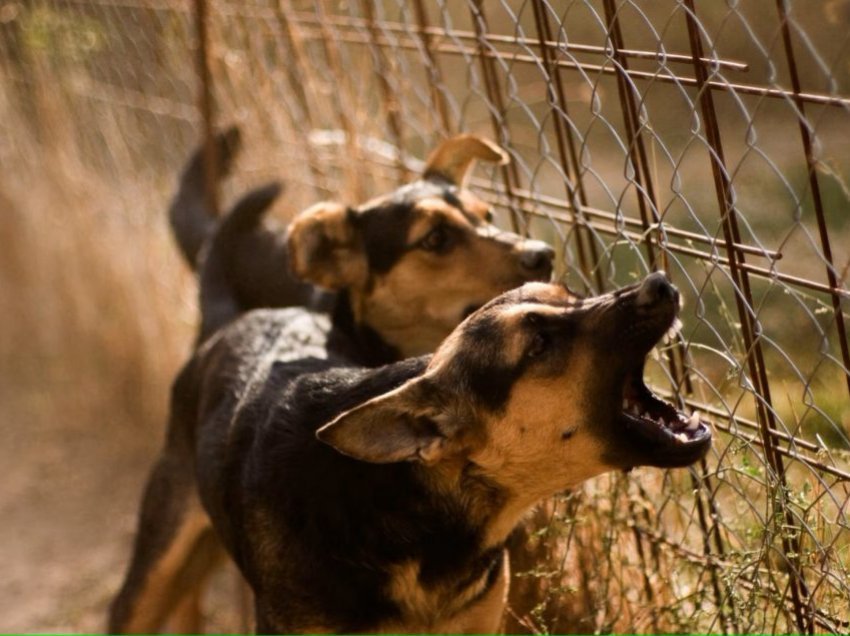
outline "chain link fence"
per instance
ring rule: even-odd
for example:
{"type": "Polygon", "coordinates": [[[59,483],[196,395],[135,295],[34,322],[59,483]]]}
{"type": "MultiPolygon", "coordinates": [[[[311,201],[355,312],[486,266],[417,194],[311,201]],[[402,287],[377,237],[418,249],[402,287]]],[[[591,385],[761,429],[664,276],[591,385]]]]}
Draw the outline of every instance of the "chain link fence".
{"type": "Polygon", "coordinates": [[[491,136],[510,153],[511,164],[488,173],[480,168],[472,185],[496,205],[501,223],[559,246],[559,275],[575,289],[598,293],[637,280],[652,269],[665,268],[684,296],[683,327],[651,360],[648,372],[659,392],[712,418],[718,438],[710,457],[689,471],[643,470],[600,478],[541,507],[516,572],[507,627],[512,631],[850,632],[850,357],[846,327],[850,288],[850,0],[759,0],[698,3],[693,0],[434,0],[182,0],[1,0],[0,10],[0,159],[34,185],[57,160],[119,192],[139,230],[162,210],[178,169],[191,147],[221,124],[240,123],[247,151],[220,196],[224,202],[250,184],[278,176],[287,184],[285,216],[327,196],[355,203],[409,180],[438,139],[460,130],[491,136]]]}

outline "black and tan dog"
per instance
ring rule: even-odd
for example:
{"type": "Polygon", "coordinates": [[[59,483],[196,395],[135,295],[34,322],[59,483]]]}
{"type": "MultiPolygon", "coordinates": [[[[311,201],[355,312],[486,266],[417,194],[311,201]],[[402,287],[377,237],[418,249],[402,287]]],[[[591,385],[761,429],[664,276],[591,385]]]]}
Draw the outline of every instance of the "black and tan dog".
{"type": "MultiPolygon", "coordinates": [[[[320,358],[329,355],[369,367],[432,351],[466,315],[502,292],[532,280],[548,280],[552,270],[552,248],[497,229],[490,222],[490,207],[462,185],[474,160],[505,161],[504,151],[485,140],[466,135],[445,141],[429,158],[422,178],[390,194],[356,207],[323,202],[296,216],[285,232],[264,222],[264,215],[281,191],[276,183],[250,192],[219,222],[204,208],[201,152],[190,161],[171,209],[171,220],[183,255],[200,272],[202,324],[198,343],[254,307],[316,306],[318,298],[310,283],[335,292],[332,320],[307,312],[294,312],[269,335],[298,345],[288,357],[302,357],[307,349],[320,358]]],[[[121,590],[111,609],[109,631],[154,631],[214,564],[218,544],[195,493],[191,453],[174,453],[171,436],[166,452],[153,469],[144,498],[133,559],[121,590]]],[[[225,167],[231,164],[239,136],[232,130],[217,139],[225,167]]],[[[187,401],[178,382],[174,389],[172,418],[180,418],[187,401]]]]}
{"type": "MultiPolygon", "coordinates": [[[[444,141],[429,157],[421,179],[354,208],[333,202],[321,202],[298,215],[286,228],[265,219],[265,214],[279,196],[280,187],[274,183],[248,193],[221,222],[211,214],[205,202],[203,183],[203,152],[199,149],[186,167],[168,215],[180,250],[187,262],[199,271],[201,286],[202,339],[235,317],[251,309],[296,306],[335,310],[335,320],[357,343],[361,353],[377,364],[429,352],[471,311],[502,292],[532,280],[549,280],[554,252],[548,245],[500,230],[492,224],[490,206],[464,187],[464,181],[475,160],[504,163],[508,156],[490,141],[467,134],[444,141]],[[314,286],[339,293],[336,299],[317,292],[314,286]]],[[[240,146],[239,130],[232,128],[216,138],[222,173],[227,174],[240,146]]]]}
{"type": "MultiPolygon", "coordinates": [[[[524,513],[539,500],[605,471],[642,465],[684,467],[705,455],[712,437],[705,423],[677,411],[648,391],[642,379],[645,356],[675,321],[679,295],[663,274],[656,273],[634,286],[596,298],[578,299],[556,284],[531,283],[498,297],[465,320],[432,355],[371,369],[353,365],[292,338],[289,326],[300,310],[252,311],[208,340],[183,369],[174,387],[174,410],[163,460],[193,467],[184,477],[198,486],[203,504],[222,541],[255,591],[257,626],[259,632],[493,632],[499,629],[509,580],[503,544],[524,513]]],[[[157,547],[149,570],[192,569],[174,561],[181,533],[157,547]]],[[[153,528],[168,527],[173,490],[150,494],[160,499],[145,521],[153,528]]]]}

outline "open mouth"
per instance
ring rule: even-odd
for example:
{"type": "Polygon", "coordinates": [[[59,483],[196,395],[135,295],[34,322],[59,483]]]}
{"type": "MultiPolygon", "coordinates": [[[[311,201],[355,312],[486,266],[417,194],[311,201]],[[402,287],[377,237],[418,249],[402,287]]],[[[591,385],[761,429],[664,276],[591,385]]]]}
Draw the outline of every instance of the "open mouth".
{"type": "Polygon", "coordinates": [[[623,390],[621,420],[637,448],[646,459],[642,463],[662,467],[677,467],[689,465],[702,457],[710,449],[712,435],[708,422],[700,418],[699,412],[685,413],[653,394],[643,381],[643,361],[627,375],[623,390]]]}

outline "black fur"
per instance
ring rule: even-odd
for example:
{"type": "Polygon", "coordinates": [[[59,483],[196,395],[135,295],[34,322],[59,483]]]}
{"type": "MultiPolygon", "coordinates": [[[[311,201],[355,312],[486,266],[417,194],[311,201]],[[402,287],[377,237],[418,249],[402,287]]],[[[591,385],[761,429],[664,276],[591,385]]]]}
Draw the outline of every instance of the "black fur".
{"type": "MultiPolygon", "coordinates": [[[[315,429],[346,409],[388,390],[423,371],[427,359],[399,362],[376,370],[361,369],[397,361],[401,354],[367,325],[356,322],[347,293],[317,295],[311,286],[297,283],[289,273],[285,232],[263,218],[281,190],[276,183],[251,192],[220,220],[213,217],[204,196],[203,153],[199,150],[189,163],[169,215],[182,254],[200,276],[202,324],[195,353],[175,385],[167,446],[146,490],[133,562],[123,588],[111,609],[110,630],[115,631],[139,624],[155,630],[182,593],[197,583],[189,581],[167,590],[149,589],[151,570],[181,529],[182,515],[199,490],[207,511],[222,539],[257,593],[259,630],[304,630],[312,624],[345,631],[375,629],[398,613],[384,586],[391,567],[410,561],[420,564],[419,581],[442,592],[485,580],[492,586],[500,573],[501,545],[482,551],[480,533],[464,512],[461,502],[429,491],[414,464],[374,465],[350,459],[315,440],[315,429]],[[333,319],[301,309],[249,310],[300,305],[324,310],[336,298],[333,319]]],[[[388,273],[411,246],[407,244],[414,207],[422,198],[441,198],[465,214],[455,186],[436,176],[413,183],[349,213],[362,241],[371,274],[388,273]]],[[[487,376],[488,357],[481,357],[471,379],[493,409],[504,403],[513,379],[487,376]]],[[[464,473],[462,494],[497,509],[503,493],[471,470],[464,473]]],[[[221,160],[220,176],[227,173],[238,144],[238,131],[232,129],[217,138],[221,160]]],[[[531,270],[517,262],[517,284],[530,278],[548,277],[549,269],[531,270]]],[[[505,256],[517,259],[518,235],[499,237],[505,256]]]]}
{"type": "MultiPolygon", "coordinates": [[[[187,263],[199,275],[202,323],[198,336],[199,343],[217,329],[241,314],[256,308],[304,306],[320,311],[329,311],[334,305],[334,295],[297,280],[289,271],[289,260],[283,227],[265,218],[267,212],[280,195],[281,185],[274,183],[253,190],[243,197],[221,218],[216,217],[206,198],[203,147],[199,147],[192,156],[182,174],[179,187],[169,209],[169,220],[180,251],[187,263]]],[[[216,136],[217,176],[222,178],[228,175],[241,146],[239,128],[232,127],[216,136]]]]}
{"type": "MultiPolygon", "coordinates": [[[[429,357],[407,360],[376,369],[354,368],[332,354],[328,360],[310,356],[289,362],[268,353],[301,349],[301,356],[312,352],[273,334],[280,325],[290,324],[298,309],[274,312],[256,311],[242,318],[201,349],[191,364],[196,385],[204,388],[204,401],[197,405],[197,418],[183,424],[197,429],[199,439],[216,441],[201,444],[196,461],[202,500],[224,542],[257,593],[259,614],[274,629],[295,629],[314,620],[341,632],[368,630],[397,617],[399,610],[386,594],[389,567],[411,561],[421,562],[420,579],[425,586],[467,584],[494,570],[502,547],[481,551],[479,530],[471,526],[459,503],[430,491],[421,478],[421,467],[414,463],[372,464],[349,458],[315,439],[315,430],[346,410],[393,389],[423,372],[429,357]],[[222,374],[222,365],[235,365],[222,374]],[[264,552],[265,545],[278,547],[264,552]]],[[[469,488],[488,488],[471,474],[469,488]]]]}
{"type": "Polygon", "coordinates": [[[356,222],[363,241],[370,271],[380,274],[385,274],[393,267],[408,250],[407,237],[413,217],[410,206],[402,203],[392,203],[369,209],[367,213],[355,216],[356,222]]]}
{"type": "Polygon", "coordinates": [[[521,375],[523,370],[520,366],[506,363],[498,347],[502,328],[494,315],[486,315],[469,324],[465,333],[469,346],[465,348],[463,355],[458,364],[462,367],[469,386],[469,393],[475,396],[478,405],[493,412],[501,410],[507,403],[513,385],[521,375]]]}
{"type": "Polygon", "coordinates": [[[347,291],[338,293],[335,307],[332,314],[332,328],[328,336],[328,348],[351,362],[369,367],[375,367],[397,361],[402,357],[398,350],[384,341],[379,334],[366,324],[356,322],[351,307],[347,291]]]}
{"type": "MultiPolygon", "coordinates": [[[[214,230],[216,223],[216,218],[206,198],[204,148],[200,147],[195,152],[187,164],[180,178],[178,191],[172,201],[169,210],[169,220],[181,254],[192,270],[197,269],[199,254],[204,243],[214,230]]],[[[228,174],[241,145],[241,136],[238,128],[232,127],[216,136],[215,141],[218,177],[228,174]]]]}
{"type": "Polygon", "coordinates": [[[440,198],[464,213],[463,205],[455,194],[457,187],[443,181],[420,180],[400,188],[387,198],[375,205],[361,210],[354,217],[364,243],[370,270],[379,273],[387,273],[411,247],[407,241],[410,226],[415,217],[412,213],[417,202],[426,198],[440,198]]]}

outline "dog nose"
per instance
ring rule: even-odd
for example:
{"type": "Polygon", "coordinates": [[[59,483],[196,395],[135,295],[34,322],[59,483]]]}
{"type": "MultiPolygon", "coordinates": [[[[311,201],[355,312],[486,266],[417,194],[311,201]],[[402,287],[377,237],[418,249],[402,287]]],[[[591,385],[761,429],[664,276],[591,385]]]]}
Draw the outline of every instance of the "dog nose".
{"type": "Polygon", "coordinates": [[[553,249],[547,244],[541,241],[533,240],[526,240],[520,246],[521,250],[519,260],[523,268],[531,271],[536,272],[545,268],[551,272],[552,263],[555,253],[553,249]]]}
{"type": "Polygon", "coordinates": [[[636,302],[637,306],[646,306],[655,304],[664,301],[669,301],[678,302],[679,293],[677,289],[669,280],[664,271],[657,271],[647,276],[639,287],[636,302]]]}

